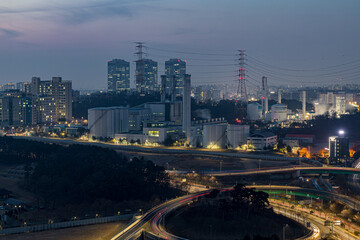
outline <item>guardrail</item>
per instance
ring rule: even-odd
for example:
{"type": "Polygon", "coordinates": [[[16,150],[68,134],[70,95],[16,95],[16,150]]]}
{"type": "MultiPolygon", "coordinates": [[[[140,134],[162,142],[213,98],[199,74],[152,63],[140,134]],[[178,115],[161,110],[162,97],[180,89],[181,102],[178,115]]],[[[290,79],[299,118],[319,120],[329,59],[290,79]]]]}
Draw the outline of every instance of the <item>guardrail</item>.
{"type": "Polygon", "coordinates": [[[44,231],[49,230],[65,228],[82,226],[96,224],[115,222],[118,221],[131,219],[133,216],[133,214],[123,214],[125,215],[120,215],[104,217],[95,218],[79,220],[63,222],[56,223],[50,224],[44,224],[29,226],[10,228],[1,229],[0,231],[0,235],[20,234],[18,233],[33,232],[44,231]]]}

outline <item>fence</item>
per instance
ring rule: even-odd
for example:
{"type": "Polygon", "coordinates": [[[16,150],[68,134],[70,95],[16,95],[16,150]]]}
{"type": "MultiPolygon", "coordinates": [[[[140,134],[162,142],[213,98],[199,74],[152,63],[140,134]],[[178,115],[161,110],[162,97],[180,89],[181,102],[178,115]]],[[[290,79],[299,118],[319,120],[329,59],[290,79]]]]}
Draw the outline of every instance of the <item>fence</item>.
{"type": "Polygon", "coordinates": [[[51,224],[45,224],[29,226],[1,229],[0,232],[0,236],[3,235],[15,234],[29,232],[34,232],[50,230],[64,228],[75,227],[95,224],[106,223],[114,222],[124,220],[128,220],[132,218],[134,214],[122,214],[124,215],[119,215],[113,216],[103,217],[87,219],[71,221],[55,223],[51,224]]]}

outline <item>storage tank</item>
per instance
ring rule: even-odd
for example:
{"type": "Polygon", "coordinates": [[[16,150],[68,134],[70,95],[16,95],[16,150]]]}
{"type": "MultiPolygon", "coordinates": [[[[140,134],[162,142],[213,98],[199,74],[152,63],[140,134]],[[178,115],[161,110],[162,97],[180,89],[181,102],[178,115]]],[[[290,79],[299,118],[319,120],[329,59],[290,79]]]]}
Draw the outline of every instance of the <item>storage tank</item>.
{"type": "Polygon", "coordinates": [[[203,132],[203,147],[206,148],[214,149],[221,148],[225,148],[226,144],[226,133],[227,125],[225,124],[206,124],[208,125],[204,125],[203,132]]]}
{"type": "Polygon", "coordinates": [[[128,114],[128,108],[120,107],[111,107],[107,108],[94,108],[88,110],[88,128],[90,132],[89,136],[91,137],[95,136],[96,137],[109,137],[113,138],[115,134],[120,133],[128,132],[129,121],[128,114]]]}
{"type": "Polygon", "coordinates": [[[282,122],[287,120],[287,106],[283,104],[273,104],[271,108],[271,121],[273,121],[282,122]]]}
{"type": "Polygon", "coordinates": [[[227,128],[227,137],[228,145],[230,148],[234,148],[234,149],[246,143],[247,142],[247,138],[249,135],[250,126],[248,125],[228,125],[227,128]]]}
{"type": "Polygon", "coordinates": [[[262,106],[258,103],[249,103],[247,106],[247,118],[250,120],[258,120],[262,118],[262,106]]]}

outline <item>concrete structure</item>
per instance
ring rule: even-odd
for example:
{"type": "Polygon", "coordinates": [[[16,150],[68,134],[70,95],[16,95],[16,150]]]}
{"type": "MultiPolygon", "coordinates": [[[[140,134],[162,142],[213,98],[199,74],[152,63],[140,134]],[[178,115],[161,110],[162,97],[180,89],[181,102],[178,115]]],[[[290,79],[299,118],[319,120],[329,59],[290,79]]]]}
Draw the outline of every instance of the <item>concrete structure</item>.
{"type": "Polygon", "coordinates": [[[264,118],[268,112],[269,108],[268,110],[268,92],[267,77],[263,76],[262,79],[262,88],[263,94],[262,99],[263,113],[264,118]]]}
{"type": "Polygon", "coordinates": [[[247,117],[248,119],[253,121],[262,119],[263,113],[262,105],[261,105],[258,103],[249,103],[247,106],[247,117]]]}
{"type": "Polygon", "coordinates": [[[143,141],[145,142],[163,144],[169,137],[172,141],[176,141],[179,140],[182,136],[182,127],[180,126],[162,125],[164,126],[152,127],[144,127],[143,132],[143,141]]]}
{"type": "Polygon", "coordinates": [[[280,122],[286,121],[287,119],[287,106],[283,104],[273,104],[271,108],[271,121],[280,122]]]}
{"type": "Polygon", "coordinates": [[[282,99],[281,92],[283,90],[279,89],[278,90],[278,104],[281,104],[282,99]]]}
{"type": "Polygon", "coordinates": [[[227,137],[228,147],[234,149],[246,143],[247,141],[247,137],[249,136],[250,126],[248,125],[228,125],[227,128],[227,137]]]}
{"type": "Polygon", "coordinates": [[[306,118],[306,91],[302,91],[302,106],[303,120],[307,119],[306,118]]]}
{"type": "Polygon", "coordinates": [[[41,81],[40,78],[34,77],[33,76],[31,84],[32,104],[32,124],[47,123],[56,123],[60,119],[65,119],[67,122],[72,120],[72,81],[63,81],[61,77],[53,77],[52,80],[46,81],[41,81]]]}
{"type": "Polygon", "coordinates": [[[187,141],[188,142],[190,141],[191,129],[191,75],[185,74],[184,77],[184,81],[183,100],[183,119],[182,123],[183,127],[183,130],[185,133],[187,141]]]}
{"type": "Polygon", "coordinates": [[[122,107],[109,107],[107,108],[94,108],[88,110],[88,127],[90,132],[89,136],[90,138],[95,137],[103,137],[103,138],[107,137],[114,138],[115,134],[120,133],[124,133],[128,132],[129,128],[129,122],[128,115],[129,117],[129,112],[128,108],[122,107]]]}
{"type": "Polygon", "coordinates": [[[152,113],[150,108],[149,108],[134,107],[129,109],[129,118],[128,116],[129,122],[129,131],[141,131],[145,122],[151,121],[151,117],[152,113]]]}
{"type": "Polygon", "coordinates": [[[130,63],[124,60],[118,59],[114,59],[110,61],[108,61],[108,91],[110,92],[114,92],[129,91],[130,89],[130,63]]]}
{"type": "Polygon", "coordinates": [[[252,144],[256,150],[263,150],[269,148],[273,148],[277,143],[277,136],[274,134],[270,132],[257,132],[255,133],[250,135],[247,139],[247,144],[252,144]]]}
{"type": "Polygon", "coordinates": [[[227,140],[226,138],[226,134],[227,124],[207,124],[209,125],[204,125],[203,130],[203,147],[206,148],[214,149],[221,148],[225,148],[227,140]]]}

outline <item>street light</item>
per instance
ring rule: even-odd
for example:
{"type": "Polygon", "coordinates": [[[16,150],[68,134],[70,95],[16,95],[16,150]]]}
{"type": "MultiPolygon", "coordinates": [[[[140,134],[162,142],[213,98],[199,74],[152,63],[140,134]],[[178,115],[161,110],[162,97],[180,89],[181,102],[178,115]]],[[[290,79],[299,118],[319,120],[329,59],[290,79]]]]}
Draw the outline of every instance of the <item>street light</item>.
{"type": "Polygon", "coordinates": [[[339,130],[338,134],[339,132],[339,135],[344,135],[345,133],[345,131],[343,130],[339,130]]]}

